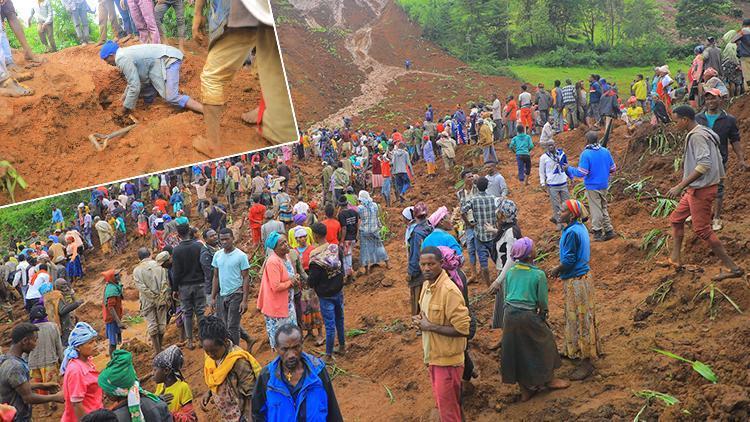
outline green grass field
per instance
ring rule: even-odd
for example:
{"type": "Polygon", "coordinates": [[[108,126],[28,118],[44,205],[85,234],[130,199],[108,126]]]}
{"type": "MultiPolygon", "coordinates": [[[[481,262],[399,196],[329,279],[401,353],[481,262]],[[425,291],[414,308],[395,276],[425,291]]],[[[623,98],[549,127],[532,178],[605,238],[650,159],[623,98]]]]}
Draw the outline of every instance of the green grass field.
{"type": "MultiPolygon", "coordinates": [[[[569,78],[574,82],[578,80],[582,80],[587,81],[590,74],[597,73],[609,82],[614,80],[621,89],[625,88],[629,88],[630,84],[637,74],[642,73],[647,80],[653,76],[653,66],[613,68],[608,69],[579,67],[552,68],[539,66],[531,64],[517,64],[506,67],[523,80],[536,86],[539,82],[544,83],[547,88],[552,87],[554,80],[559,79],[564,84],[565,79],[569,78]]],[[[680,68],[684,73],[688,71],[691,63],[687,61],[668,61],[668,66],[674,76],[680,68]]]]}

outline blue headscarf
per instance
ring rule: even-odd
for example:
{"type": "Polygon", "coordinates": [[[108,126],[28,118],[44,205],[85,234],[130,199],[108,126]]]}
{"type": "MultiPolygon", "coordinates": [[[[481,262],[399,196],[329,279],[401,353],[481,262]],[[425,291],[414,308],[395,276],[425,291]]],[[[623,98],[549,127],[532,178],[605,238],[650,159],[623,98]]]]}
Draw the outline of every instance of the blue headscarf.
{"type": "Polygon", "coordinates": [[[266,238],[265,247],[268,249],[275,249],[281,236],[279,232],[273,231],[275,232],[270,233],[267,239],[266,238]]]}
{"type": "Polygon", "coordinates": [[[78,347],[90,341],[98,336],[97,332],[88,324],[84,322],[78,322],[70,333],[68,341],[68,347],[65,349],[64,356],[60,369],[60,373],[64,374],[66,368],[70,360],[73,359],[78,358],[78,347]]]}
{"type": "Polygon", "coordinates": [[[119,46],[116,42],[111,40],[107,40],[105,44],[102,47],[100,51],[100,58],[104,60],[105,59],[111,55],[115,54],[119,48],[119,46]]]}

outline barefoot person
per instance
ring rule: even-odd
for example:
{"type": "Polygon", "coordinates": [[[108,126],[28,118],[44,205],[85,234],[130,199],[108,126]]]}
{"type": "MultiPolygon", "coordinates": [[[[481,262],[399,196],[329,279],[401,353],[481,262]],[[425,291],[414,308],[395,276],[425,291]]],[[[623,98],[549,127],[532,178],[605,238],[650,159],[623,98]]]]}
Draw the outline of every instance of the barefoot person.
{"type": "Polygon", "coordinates": [[[601,341],[597,331],[593,283],[591,279],[589,263],[590,255],[590,243],[589,234],[583,223],[585,208],[579,201],[570,199],[564,203],[560,221],[566,226],[562,233],[559,245],[560,264],[549,273],[551,277],[559,276],[563,283],[565,326],[563,350],[561,354],[579,361],[576,368],[569,378],[575,381],[583,380],[591,375],[594,370],[591,360],[597,358],[601,353],[601,341]]]}
{"type": "Polygon", "coordinates": [[[127,86],[124,95],[122,114],[126,114],[135,109],[138,98],[143,95],[145,102],[151,103],[155,97],[157,93],[169,103],[174,106],[200,113],[204,112],[202,104],[184,94],[179,94],[180,69],[184,55],[180,50],[170,46],[159,44],[146,44],[120,48],[116,42],[110,40],[103,45],[100,51],[100,58],[109,64],[118,68],[127,82],[127,86]]]}
{"type": "Polygon", "coordinates": [[[673,246],[669,264],[677,269],[681,268],[681,250],[684,237],[684,224],[688,216],[692,217],[692,227],[696,236],[706,242],[714,253],[728,270],[712,278],[716,281],[740,277],[745,273],[728,255],[723,245],[711,227],[712,221],[712,207],[717,195],[719,182],[726,176],[719,147],[719,136],[713,131],[695,122],[695,112],[690,106],[679,106],[673,111],[678,129],[682,132],[687,131],[683,161],[683,180],[668,191],[667,197],[676,198],[686,191],[680,198],[679,204],[669,217],[673,234],[673,246]]]}
{"type": "MultiPolygon", "coordinates": [[[[196,150],[210,157],[220,155],[223,140],[221,135],[220,124],[226,103],[225,92],[230,82],[246,61],[251,49],[255,48],[254,62],[256,62],[262,97],[258,113],[253,112],[247,113],[242,117],[246,122],[259,125],[260,133],[265,139],[274,144],[289,142],[298,138],[279,50],[276,41],[273,18],[269,2],[257,0],[227,1],[195,0],[195,10],[202,10],[205,5],[210,2],[208,55],[201,76],[202,99],[205,104],[206,137],[194,140],[193,145],[196,150]]],[[[197,42],[202,43],[201,27],[203,18],[202,13],[196,13],[193,18],[192,33],[197,42]]]]}
{"type": "Polygon", "coordinates": [[[518,383],[521,393],[521,401],[527,401],[543,387],[554,389],[567,388],[570,384],[566,381],[554,377],[554,370],[562,366],[555,342],[555,337],[546,323],[548,312],[548,289],[546,274],[533,264],[536,254],[532,240],[525,237],[514,241],[510,254],[515,263],[507,272],[504,289],[505,294],[504,323],[501,357],[501,371],[503,383],[510,384],[518,383]]]}

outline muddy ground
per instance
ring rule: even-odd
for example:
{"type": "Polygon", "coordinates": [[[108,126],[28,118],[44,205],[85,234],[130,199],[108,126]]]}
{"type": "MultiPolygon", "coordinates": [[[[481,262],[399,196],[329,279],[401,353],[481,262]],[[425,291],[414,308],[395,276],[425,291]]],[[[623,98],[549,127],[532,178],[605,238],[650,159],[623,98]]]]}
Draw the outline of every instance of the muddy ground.
{"type": "MultiPolygon", "coordinates": [[[[97,152],[87,137],[93,133],[110,133],[132,122],[115,117],[115,110],[121,107],[121,96],[126,85],[119,72],[99,58],[98,46],[78,46],[43,56],[48,62],[32,69],[35,78],[25,83],[36,91],[34,96],[14,99],[0,98],[0,160],[9,160],[30,185],[26,190],[17,189],[15,195],[17,201],[30,199],[203,161],[209,158],[192,149],[192,140],[205,132],[202,116],[173,108],[160,98],[147,108],[140,99],[133,116],[141,123],[128,134],[112,141],[104,151],[97,152]]],[[[270,145],[257,133],[256,127],[241,123],[240,114],[257,106],[261,94],[256,73],[245,67],[227,89],[228,103],[222,122],[226,144],[222,156],[236,154],[270,145]]],[[[200,74],[205,61],[206,49],[190,41],[186,45],[185,57],[181,70],[181,91],[200,101],[200,74]]],[[[8,203],[10,199],[3,191],[0,195],[0,205],[8,203]]],[[[19,55],[16,62],[24,63],[19,55]]]]}
{"type": "MultiPolygon", "coordinates": [[[[476,337],[470,342],[472,354],[480,372],[475,393],[465,398],[464,407],[468,420],[632,420],[646,403],[632,392],[647,389],[671,394],[681,401],[669,409],[659,402],[651,403],[640,416],[646,420],[748,420],[750,380],[747,370],[750,360],[746,353],[750,340],[747,315],[737,313],[727,301],[717,298],[715,320],[709,319],[708,300],[694,297],[719,269],[717,261],[694,235],[687,234],[685,263],[700,265],[703,271],[675,274],[654,264],[657,259],[647,259],[647,252],[640,248],[642,236],[654,227],[668,229],[666,219],[650,217],[655,203],[621,192],[629,184],[651,174],[658,177],[646,189],[664,191],[678,179],[669,156],[640,158],[645,147],[644,140],[627,142],[622,126],[616,130],[610,146],[621,169],[612,188],[613,202],[610,210],[618,237],[608,243],[593,243],[591,265],[596,287],[597,315],[605,353],[596,363],[596,375],[565,390],[540,394],[527,403],[520,403],[517,387],[500,383],[498,352],[488,350],[500,335],[489,328],[493,303],[484,286],[470,284],[470,295],[480,322],[476,337]],[[709,364],[719,377],[719,384],[711,384],[684,364],[656,354],[653,349],[660,348],[709,364]],[[658,286],[670,279],[674,284],[661,303],[646,299],[658,286]]],[[[387,208],[386,222],[394,235],[385,243],[393,269],[376,268],[370,276],[359,276],[353,285],[345,287],[347,331],[356,327],[367,332],[348,339],[348,353],[329,368],[345,420],[429,421],[434,413],[428,373],[422,362],[421,341],[409,324],[408,290],[405,281],[406,254],[402,242],[405,227],[400,216],[400,206],[387,208]]],[[[519,220],[523,234],[535,240],[539,252],[551,252],[539,265],[547,270],[556,264],[558,232],[546,221],[550,213],[545,193],[533,185],[524,188],[515,177],[515,161],[508,150],[500,151],[501,168],[520,211],[519,220]]],[[[136,250],[147,241],[131,238],[126,254],[107,260],[96,251],[87,257],[87,275],[76,291],[90,302],[76,313],[102,330],[100,301],[102,288],[99,272],[113,266],[125,269],[126,314],[137,315],[137,296],[130,273],[137,263],[136,250]]],[[[748,269],[747,223],[743,218],[750,196],[742,186],[748,183],[748,175],[731,166],[726,226],[719,234],[732,256],[748,269]]],[[[450,208],[457,204],[452,187],[458,177],[440,168],[438,178],[429,181],[422,177],[425,164],[419,163],[414,190],[407,194],[409,204],[424,199],[431,210],[446,203],[450,208]]],[[[251,335],[262,340],[253,352],[262,364],[273,358],[266,339],[262,316],[253,310],[258,285],[254,285],[250,309],[241,322],[251,335]]],[[[125,330],[125,348],[135,351],[138,375],[146,378],[151,371],[149,346],[144,343],[142,322],[125,330]]],[[[202,379],[202,351],[187,351],[184,372],[197,397],[207,390],[202,379]]],[[[560,280],[550,280],[550,324],[560,344],[563,324],[560,280]]],[[[718,285],[745,312],[750,306],[750,293],[746,279],[727,280],[718,285]]],[[[574,164],[583,146],[582,133],[576,130],[558,139],[574,164]]],[[[245,209],[234,212],[234,227],[240,235],[240,247],[247,251],[248,232],[242,221],[245,209]]],[[[477,161],[471,147],[460,147],[457,164],[470,168],[477,161]]],[[[315,160],[302,166],[310,186],[314,184],[320,171],[315,160]]],[[[168,326],[167,343],[177,342],[178,334],[174,325],[168,326]]],[[[572,363],[566,360],[557,374],[564,376],[572,370],[572,363]]],[[[308,341],[306,351],[319,354],[324,351],[308,341]]],[[[312,198],[320,191],[316,185],[307,195],[312,198]]],[[[7,332],[11,325],[3,324],[0,332],[7,332]]],[[[96,361],[103,365],[107,358],[101,355],[96,361]]],[[[145,388],[153,388],[153,382],[146,380],[145,388]]],[[[210,420],[211,415],[201,414],[201,420],[210,420]]],[[[56,416],[41,418],[37,420],[56,420],[56,416]]]]}

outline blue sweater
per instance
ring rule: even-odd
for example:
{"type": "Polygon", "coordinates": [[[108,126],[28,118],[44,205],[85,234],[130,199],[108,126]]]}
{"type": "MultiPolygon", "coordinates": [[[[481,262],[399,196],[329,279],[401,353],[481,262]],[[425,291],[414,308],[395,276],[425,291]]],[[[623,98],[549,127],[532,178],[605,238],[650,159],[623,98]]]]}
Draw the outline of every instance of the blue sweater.
{"type": "Polygon", "coordinates": [[[421,248],[423,249],[426,247],[432,246],[436,247],[441,246],[448,247],[454,250],[458,256],[462,256],[462,249],[460,245],[457,241],[454,236],[442,229],[436,228],[426,237],[422,243],[421,248]]]}
{"type": "Polygon", "coordinates": [[[563,230],[559,245],[560,255],[560,262],[563,267],[559,275],[561,279],[568,279],[582,276],[588,273],[590,269],[589,265],[590,255],[590,243],[589,234],[585,226],[580,221],[574,221],[563,230]]]}
{"type": "Polygon", "coordinates": [[[609,186],[609,179],[610,173],[614,172],[616,168],[612,155],[607,149],[597,144],[593,145],[588,145],[581,155],[579,161],[578,167],[568,167],[567,173],[570,178],[576,177],[584,179],[584,184],[587,190],[606,190],[609,186]]]}

